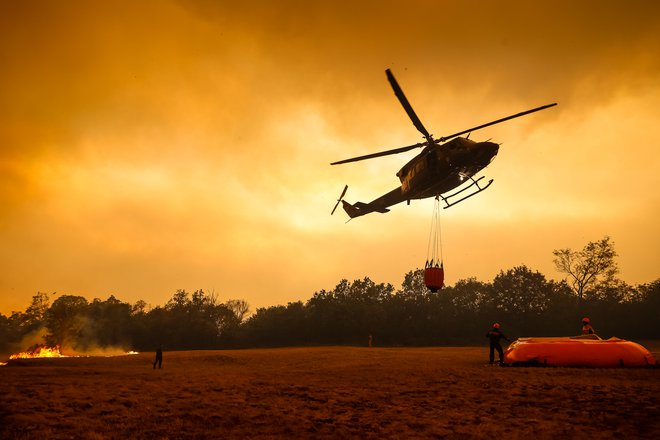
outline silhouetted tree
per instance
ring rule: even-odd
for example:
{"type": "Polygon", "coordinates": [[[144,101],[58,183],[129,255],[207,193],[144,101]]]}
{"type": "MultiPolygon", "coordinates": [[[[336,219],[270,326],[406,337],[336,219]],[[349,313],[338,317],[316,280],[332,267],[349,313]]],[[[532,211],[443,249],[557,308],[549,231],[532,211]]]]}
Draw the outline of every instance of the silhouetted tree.
{"type": "Polygon", "coordinates": [[[369,333],[378,334],[382,332],[386,314],[383,304],[390,298],[394,289],[390,284],[376,284],[368,278],[351,283],[344,279],[330,292],[323,290],[315,293],[306,305],[309,316],[310,332],[312,339],[321,343],[358,344],[365,341],[369,333]]]}
{"type": "Polygon", "coordinates": [[[393,295],[388,295],[382,299],[382,307],[385,312],[384,316],[386,320],[385,325],[378,325],[379,331],[375,335],[377,344],[412,345],[421,345],[427,342],[434,330],[435,326],[432,322],[430,304],[431,294],[424,284],[424,271],[420,269],[406,273],[401,288],[393,295]]]}
{"type": "Polygon", "coordinates": [[[239,323],[242,323],[248,315],[249,311],[249,304],[244,300],[229,299],[224,305],[232,312],[239,323]]]}
{"type": "Polygon", "coordinates": [[[542,316],[551,306],[554,291],[547,281],[544,275],[537,271],[533,271],[523,265],[499,273],[492,282],[493,301],[496,310],[502,314],[500,320],[506,320],[510,325],[511,331],[532,336],[542,334],[542,316]]]}
{"type": "Polygon", "coordinates": [[[479,311],[485,311],[490,308],[494,308],[494,303],[492,299],[491,285],[479,281],[472,276],[471,278],[459,280],[453,287],[445,290],[450,296],[452,305],[462,314],[475,314],[479,311]]]}
{"type": "Polygon", "coordinates": [[[166,303],[165,308],[172,311],[172,310],[185,311],[186,307],[190,302],[189,295],[187,291],[182,289],[180,289],[175,292],[170,300],[166,303]]]}
{"type": "Polygon", "coordinates": [[[447,302],[443,310],[443,319],[441,323],[442,333],[439,340],[451,344],[482,341],[485,327],[487,331],[489,327],[496,320],[502,320],[502,316],[497,312],[493,299],[492,284],[479,281],[475,278],[471,278],[458,280],[454,286],[447,286],[438,292],[438,300],[445,298],[447,302]]]}
{"type": "Polygon", "coordinates": [[[88,303],[85,297],[69,295],[63,295],[56,299],[51,306],[46,314],[46,326],[49,332],[46,336],[46,341],[52,345],[69,345],[75,348],[84,325],[83,318],[84,318],[88,303]]]}
{"type": "Polygon", "coordinates": [[[434,293],[429,292],[424,283],[424,270],[418,269],[406,273],[400,288],[395,291],[391,284],[376,283],[367,277],[353,281],[342,280],[330,291],[316,291],[309,300],[261,308],[250,316],[247,301],[231,299],[221,303],[215,294],[198,290],[190,294],[184,290],[177,290],[164,306],[150,307],[142,300],[131,305],[111,296],[106,300],[95,299],[89,304],[83,297],[66,295],[60,297],[49,306],[49,295],[38,292],[24,313],[14,311],[9,318],[0,314],[0,351],[8,349],[28,332],[46,324],[48,343],[66,344],[83,349],[92,345],[133,347],[139,350],[153,350],[161,343],[168,349],[214,349],[218,348],[328,344],[366,345],[369,333],[373,335],[377,345],[428,345],[485,344],[484,332],[495,322],[502,322],[509,337],[571,335],[580,332],[580,320],[585,312],[591,317],[599,334],[606,337],[614,335],[629,338],[660,338],[660,279],[648,284],[632,286],[616,278],[615,250],[608,236],[599,241],[588,243],[580,253],[565,249],[553,251],[556,268],[567,274],[568,281],[547,281],[544,275],[523,265],[500,271],[491,284],[472,278],[463,279],[434,293]],[[581,307],[574,307],[576,297],[581,307]]]}
{"type": "Polygon", "coordinates": [[[234,310],[226,304],[216,304],[212,312],[212,320],[214,324],[214,327],[220,346],[235,346],[238,342],[239,334],[244,318],[245,314],[243,313],[236,314],[234,310]]]}
{"type": "Polygon", "coordinates": [[[618,268],[615,259],[617,254],[614,248],[614,243],[610,242],[610,237],[606,236],[598,242],[590,242],[580,251],[574,251],[568,248],[552,251],[555,257],[553,261],[558,271],[567,274],[568,282],[578,299],[578,304],[581,305],[587,291],[597,285],[599,281],[606,280],[610,280],[617,274],[618,268]]]}
{"type": "Polygon", "coordinates": [[[171,348],[181,348],[202,349],[214,347],[217,340],[217,329],[211,312],[213,305],[202,290],[195,291],[191,297],[185,290],[178,290],[166,304],[163,319],[162,337],[166,340],[154,341],[154,343],[162,343],[171,348]]]}
{"type": "Polygon", "coordinates": [[[302,302],[298,302],[288,303],[287,306],[277,306],[265,308],[258,308],[255,314],[250,317],[245,323],[244,328],[244,336],[251,346],[276,346],[305,345],[310,342],[310,335],[306,332],[307,322],[305,307],[302,302]]]}
{"type": "Polygon", "coordinates": [[[131,305],[120,301],[112,295],[105,301],[96,298],[88,305],[86,315],[87,320],[79,338],[79,347],[83,350],[99,347],[99,348],[114,347],[131,348],[132,337],[129,332],[131,329],[131,305]]]}
{"type": "Polygon", "coordinates": [[[0,354],[5,354],[11,351],[20,350],[28,347],[21,347],[21,342],[27,337],[29,337],[29,344],[39,343],[43,343],[39,335],[38,331],[44,327],[46,313],[49,307],[49,296],[45,293],[39,292],[33,296],[30,304],[24,312],[14,312],[8,317],[0,314],[0,354]]]}
{"type": "Polygon", "coordinates": [[[12,326],[9,318],[1,313],[0,314],[0,358],[4,358],[12,349],[12,344],[18,340],[19,335],[12,326]]]}
{"type": "Polygon", "coordinates": [[[24,333],[36,330],[44,326],[47,312],[50,307],[50,299],[48,293],[38,292],[33,296],[30,304],[23,315],[23,319],[24,333]]]}
{"type": "Polygon", "coordinates": [[[630,304],[631,313],[630,314],[635,336],[637,337],[651,339],[660,339],[660,278],[650,283],[637,286],[638,295],[630,304]]]}
{"type": "Polygon", "coordinates": [[[397,291],[396,295],[407,299],[424,298],[428,296],[429,291],[425,284],[424,277],[424,270],[418,268],[414,271],[411,271],[405,274],[401,289],[397,291]]]}
{"type": "MultiPolygon", "coordinates": [[[[148,320],[147,311],[147,303],[141,299],[132,304],[131,307],[129,326],[130,341],[133,349],[142,350],[154,350],[158,346],[154,346],[154,338],[151,334],[151,329],[148,320]]],[[[160,344],[160,341],[155,342],[160,344]]]]}
{"type": "Polygon", "coordinates": [[[146,313],[140,312],[133,314],[132,319],[135,327],[139,332],[137,337],[134,337],[134,346],[142,351],[147,350],[154,351],[161,343],[167,351],[175,348],[176,339],[173,335],[174,331],[171,327],[173,321],[170,317],[168,310],[163,307],[154,307],[146,313]]]}

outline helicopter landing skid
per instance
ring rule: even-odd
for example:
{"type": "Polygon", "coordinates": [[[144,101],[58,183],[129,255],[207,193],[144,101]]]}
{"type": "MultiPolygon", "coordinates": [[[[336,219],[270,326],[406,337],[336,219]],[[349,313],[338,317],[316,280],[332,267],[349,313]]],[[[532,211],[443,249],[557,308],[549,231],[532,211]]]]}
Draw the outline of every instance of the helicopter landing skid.
{"type": "Polygon", "coordinates": [[[459,203],[483,191],[489,187],[493,183],[493,179],[490,179],[483,187],[479,185],[479,181],[485,178],[485,175],[475,180],[471,176],[472,183],[466,187],[454,193],[443,197],[442,195],[438,196],[448,205],[442,208],[446,209],[459,203]],[[463,197],[456,201],[450,203],[449,199],[457,196],[467,190],[471,188],[476,185],[477,189],[473,192],[463,197]]]}

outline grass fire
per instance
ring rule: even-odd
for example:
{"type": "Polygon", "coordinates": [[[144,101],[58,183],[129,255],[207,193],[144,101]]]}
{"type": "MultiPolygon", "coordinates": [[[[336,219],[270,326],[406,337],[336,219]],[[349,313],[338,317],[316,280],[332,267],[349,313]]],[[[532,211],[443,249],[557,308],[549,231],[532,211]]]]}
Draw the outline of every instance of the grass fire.
{"type": "MultiPolygon", "coordinates": [[[[125,351],[118,349],[106,349],[89,351],[85,353],[63,354],[59,345],[57,345],[50,347],[43,345],[37,345],[25,351],[13,354],[9,356],[9,360],[24,359],[57,358],[80,357],[85,357],[96,356],[105,357],[127,355],[133,355],[140,354],[136,351],[125,351]]],[[[6,363],[2,363],[1,365],[6,365],[6,363]]]]}
{"type": "Polygon", "coordinates": [[[17,359],[45,358],[67,357],[60,352],[60,347],[56,345],[57,346],[52,347],[42,346],[37,346],[33,348],[26,351],[10,355],[9,360],[17,359]]]}

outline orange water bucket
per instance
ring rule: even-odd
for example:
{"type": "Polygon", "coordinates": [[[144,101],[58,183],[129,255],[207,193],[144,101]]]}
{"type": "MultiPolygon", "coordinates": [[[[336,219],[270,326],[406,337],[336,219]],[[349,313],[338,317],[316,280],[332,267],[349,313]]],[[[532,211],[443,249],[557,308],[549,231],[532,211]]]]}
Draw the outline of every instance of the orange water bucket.
{"type": "Polygon", "coordinates": [[[426,267],[424,274],[424,281],[426,286],[431,292],[435,293],[444,286],[444,271],[443,267],[426,267]]]}

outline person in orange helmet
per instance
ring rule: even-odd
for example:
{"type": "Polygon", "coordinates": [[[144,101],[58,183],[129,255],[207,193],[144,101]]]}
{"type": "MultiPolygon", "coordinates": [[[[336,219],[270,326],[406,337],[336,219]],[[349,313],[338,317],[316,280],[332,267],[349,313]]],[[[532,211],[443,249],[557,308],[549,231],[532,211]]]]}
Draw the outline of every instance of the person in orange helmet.
{"type": "Polygon", "coordinates": [[[588,317],[584,317],[582,320],[582,335],[588,335],[595,334],[595,330],[594,329],[591,325],[590,323],[590,319],[588,317]]]}
{"type": "Polygon", "coordinates": [[[500,339],[504,339],[509,342],[511,341],[500,331],[500,323],[494,323],[490,331],[486,335],[490,342],[489,353],[489,363],[491,366],[494,362],[494,351],[497,350],[499,357],[499,365],[502,366],[503,364],[503,351],[502,347],[500,343],[500,339]]]}

